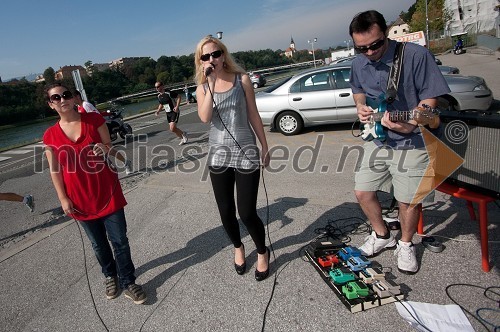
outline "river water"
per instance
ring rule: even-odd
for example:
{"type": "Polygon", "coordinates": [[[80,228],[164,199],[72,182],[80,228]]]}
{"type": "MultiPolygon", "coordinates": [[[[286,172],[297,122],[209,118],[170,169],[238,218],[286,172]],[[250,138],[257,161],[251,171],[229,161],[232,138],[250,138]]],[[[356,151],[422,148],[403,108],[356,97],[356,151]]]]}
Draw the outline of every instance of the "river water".
{"type": "MultiPolygon", "coordinates": [[[[57,120],[56,117],[45,121],[32,124],[8,128],[0,130],[0,151],[13,147],[40,141],[41,140],[46,129],[55,124],[57,120]]],[[[145,99],[140,102],[121,106],[119,108],[124,110],[122,114],[124,118],[156,109],[158,102],[155,96],[154,96],[149,99],[145,99]]]]}

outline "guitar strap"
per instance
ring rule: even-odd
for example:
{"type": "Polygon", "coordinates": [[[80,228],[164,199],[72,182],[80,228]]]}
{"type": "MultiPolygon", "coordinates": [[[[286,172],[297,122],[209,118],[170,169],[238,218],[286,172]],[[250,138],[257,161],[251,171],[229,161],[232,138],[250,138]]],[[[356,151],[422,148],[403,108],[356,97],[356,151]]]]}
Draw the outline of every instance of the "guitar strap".
{"type": "Polygon", "coordinates": [[[400,78],[403,60],[403,56],[404,50],[406,43],[397,42],[396,45],[393,62],[389,75],[387,88],[386,95],[386,101],[389,105],[396,100],[398,87],[400,78]]]}

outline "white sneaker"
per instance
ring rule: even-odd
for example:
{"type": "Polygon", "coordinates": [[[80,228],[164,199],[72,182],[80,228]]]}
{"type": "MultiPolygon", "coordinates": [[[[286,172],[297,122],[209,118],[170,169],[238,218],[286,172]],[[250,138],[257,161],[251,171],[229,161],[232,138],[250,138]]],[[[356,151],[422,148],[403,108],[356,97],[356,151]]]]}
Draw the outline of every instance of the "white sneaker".
{"type": "Polygon", "coordinates": [[[128,174],[132,174],[134,171],[133,172],[132,162],[129,160],[128,159],[125,163],[125,168],[127,176],[128,174]]]}
{"type": "Polygon", "coordinates": [[[415,247],[412,242],[408,243],[399,241],[398,242],[397,248],[394,254],[397,255],[398,259],[397,266],[398,264],[398,270],[403,273],[408,274],[413,274],[417,272],[419,268],[417,260],[416,261],[415,247]]]}
{"type": "Polygon", "coordinates": [[[182,138],[180,143],[178,144],[181,145],[186,144],[188,141],[187,132],[184,131],[182,135],[182,138]]]}
{"type": "Polygon", "coordinates": [[[370,235],[365,238],[365,242],[359,249],[364,256],[369,257],[375,255],[381,251],[385,248],[393,248],[397,243],[393,236],[389,231],[389,238],[385,239],[377,238],[377,235],[374,230],[370,235]]]}

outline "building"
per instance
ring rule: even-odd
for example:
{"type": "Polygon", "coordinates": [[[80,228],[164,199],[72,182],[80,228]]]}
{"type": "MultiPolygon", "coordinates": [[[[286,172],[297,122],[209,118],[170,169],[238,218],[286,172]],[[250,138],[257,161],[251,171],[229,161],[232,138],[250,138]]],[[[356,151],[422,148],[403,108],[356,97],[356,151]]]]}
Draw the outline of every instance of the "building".
{"type": "Polygon", "coordinates": [[[113,59],[109,65],[110,68],[121,68],[124,66],[132,65],[134,63],[139,60],[144,59],[149,59],[149,57],[124,57],[126,58],[121,58],[114,60],[113,59]]]}
{"type": "Polygon", "coordinates": [[[110,69],[111,65],[111,63],[93,63],[93,64],[86,68],[87,72],[89,76],[92,76],[93,73],[110,69]]]}
{"type": "Polygon", "coordinates": [[[285,50],[284,54],[287,58],[291,58],[296,51],[295,44],[292,36],[291,39],[290,46],[285,50]]]}
{"type": "Polygon", "coordinates": [[[498,28],[499,6],[499,0],[445,0],[445,9],[451,14],[451,18],[446,27],[444,32],[448,35],[454,35],[465,32],[470,33],[488,32],[498,28]]]}
{"type": "Polygon", "coordinates": [[[400,16],[396,21],[389,26],[388,33],[388,37],[392,39],[396,39],[395,38],[406,34],[410,32],[410,28],[408,24],[405,22],[403,20],[400,16]]]}
{"type": "Polygon", "coordinates": [[[87,72],[86,71],[82,66],[78,65],[73,65],[71,66],[66,66],[60,67],[60,68],[55,74],[55,79],[57,80],[68,79],[72,79],[72,71],[77,70],[79,71],[81,77],[87,76],[87,72]]]}

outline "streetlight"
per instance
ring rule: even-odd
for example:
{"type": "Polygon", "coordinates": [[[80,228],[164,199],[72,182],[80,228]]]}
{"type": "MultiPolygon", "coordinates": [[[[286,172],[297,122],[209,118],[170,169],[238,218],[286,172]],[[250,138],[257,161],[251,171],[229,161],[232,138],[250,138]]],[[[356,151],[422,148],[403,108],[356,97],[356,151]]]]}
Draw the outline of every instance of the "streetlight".
{"type": "Polygon", "coordinates": [[[317,38],[315,38],[311,41],[312,40],[308,40],[308,43],[312,44],[312,49],[313,57],[314,67],[316,68],[315,52],[314,47],[314,43],[317,42],[317,38]]]}
{"type": "Polygon", "coordinates": [[[430,45],[429,44],[429,34],[428,17],[428,0],[425,0],[425,6],[426,24],[426,46],[429,50],[430,45]]]}
{"type": "Polygon", "coordinates": [[[347,51],[349,51],[350,50],[349,46],[349,42],[350,44],[351,40],[346,40],[344,41],[347,45],[347,51]]]}
{"type": "MultiPolygon", "coordinates": [[[[222,39],[222,35],[223,33],[224,32],[220,31],[216,33],[218,39],[222,39]]],[[[210,37],[213,37],[213,35],[211,34],[207,35],[210,37]]]]}

